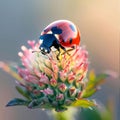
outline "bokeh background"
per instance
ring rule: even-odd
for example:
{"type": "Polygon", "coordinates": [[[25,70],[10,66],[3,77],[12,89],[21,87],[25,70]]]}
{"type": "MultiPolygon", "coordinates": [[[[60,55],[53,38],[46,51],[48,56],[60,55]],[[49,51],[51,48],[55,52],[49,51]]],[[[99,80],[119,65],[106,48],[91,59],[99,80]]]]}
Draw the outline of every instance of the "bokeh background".
{"type": "MultiPolygon", "coordinates": [[[[80,29],[82,37],[81,45],[86,45],[86,47],[89,52],[90,68],[94,68],[97,73],[101,73],[105,70],[112,70],[119,74],[120,63],[119,59],[120,29],[120,0],[0,0],[0,60],[5,61],[12,61],[19,62],[19,58],[17,54],[20,50],[20,45],[27,45],[27,40],[34,40],[32,39],[38,40],[40,33],[46,25],[56,20],[61,19],[65,19],[73,21],[80,29]]],[[[20,97],[18,93],[16,92],[15,87],[15,81],[12,77],[0,70],[0,120],[42,120],[46,120],[50,117],[44,111],[40,110],[29,110],[24,107],[16,107],[6,108],[5,106],[8,101],[15,97],[20,97]]],[[[113,113],[115,117],[114,120],[120,120],[120,85],[119,77],[116,79],[108,79],[104,85],[102,85],[102,89],[95,95],[92,97],[94,98],[104,105],[108,99],[112,99],[115,107],[113,113]]]]}

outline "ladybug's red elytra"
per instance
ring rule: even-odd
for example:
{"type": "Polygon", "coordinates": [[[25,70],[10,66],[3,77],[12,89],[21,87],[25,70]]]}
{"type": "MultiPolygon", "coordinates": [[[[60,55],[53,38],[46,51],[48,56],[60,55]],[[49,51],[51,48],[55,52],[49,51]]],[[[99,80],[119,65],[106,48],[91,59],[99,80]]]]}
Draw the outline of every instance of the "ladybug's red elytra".
{"type": "Polygon", "coordinates": [[[58,20],[50,24],[42,31],[40,36],[39,39],[43,41],[42,42],[39,48],[40,49],[42,54],[45,54],[50,53],[52,45],[53,46],[59,51],[59,55],[60,53],[60,48],[62,48],[65,52],[67,47],[74,48],[76,48],[74,47],[80,45],[80,32],[78,28],[75,24],[70,21],[66,20],[58,20]]]}

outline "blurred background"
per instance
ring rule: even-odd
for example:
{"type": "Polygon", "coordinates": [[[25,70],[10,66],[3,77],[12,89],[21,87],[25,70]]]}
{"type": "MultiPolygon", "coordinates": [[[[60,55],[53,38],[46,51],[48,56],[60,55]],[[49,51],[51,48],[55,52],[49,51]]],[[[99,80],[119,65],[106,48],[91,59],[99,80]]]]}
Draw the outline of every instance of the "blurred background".
{"type": "MultiPolygon", "coordinates": [[[[73,21],[80,29],[82,37],[81,45],[86,45],[86,47],[89,52],[90,69],[93,68],[95,69],[96,73],[100,73],[106,70],[113,70],[119,74],[120,63],[119,59],[120,29],[120,1],[118,0],[58,0],[18,0],[20,1],[14,0],[0,0],[0,61],[10,61],[19,62],[19,58],[17,54],[20,50],[20,45],[27,45],[27,40],[34,40],[32,39],[38,40],[40,34],[44,27],[50,23],[56,20],[61,19],[65,19],[73,21]]],[[[12,77],[0,70],[0,120],[42,120],[46,120],[50,117],[43,111],[38,109],[36,110],[29,110],[24,107],[14,107],[6,108],[5,106],[8,101],[15,97],[20,97],[18,93],[16,92],[15,87],[15,81],[12,77]]],[[[98,92],[93,97],[102,104],[105,105],[108,99],[112,99],[113,103],[115,107],[113,113],[115,117],[114,120],[119,120],[120,116],[120,85],[119,77],[116,79],[108,79],[104,85],[102,85],[102,89],[98,92]]]]}

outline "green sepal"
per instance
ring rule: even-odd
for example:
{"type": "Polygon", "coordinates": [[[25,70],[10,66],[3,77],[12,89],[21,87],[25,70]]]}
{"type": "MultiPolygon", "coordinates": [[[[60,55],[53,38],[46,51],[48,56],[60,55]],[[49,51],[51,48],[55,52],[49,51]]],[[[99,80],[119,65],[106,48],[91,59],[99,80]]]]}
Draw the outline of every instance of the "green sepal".
{"type": "Polygon", "coordinates": [[[9,101],[7,105],[6,106],[6,107],[11,106],[15,106],[20,105],[27,106],[29,103],[30,102],[19,98],[14,98],[13,100],[9,101]]]}
{"type": "Polygon", "coordinates": [[[44,98],[34,99],[31,101],[29,103],[27,107],[31,109],[42,108],[48,109],[52,109],[53,108],[52,103],[51,105],[47,99],[43,97],[44,98]]]}
{"type": "Polygon", "coordinates": [[[25,89],[19,86],[16,86],[16,90],[23,96],[29,100],[31,99],[30,94],[30,92],[29,92],[25,89]]]}
{"type": "Polygon", "coordinates": [[[29,103],[28,108],[34,109],[35,108],[40,108],[41,100],[35,99],[33,100],[29,103]]]}
{"type": "Polygon", "coordinates": [[[63,112],[67,110],[67,108],[62,106],[57,106],[55,109],[56,112],[63,112]]]}
{"type": "Polygon", "coordinates": [[[78,100],[77,100],[71,104],[71,106],[76,107],[90,108],[96,106],[95,102],[93,101],[88,100],[84,99],[80,99],[78,100]]]}

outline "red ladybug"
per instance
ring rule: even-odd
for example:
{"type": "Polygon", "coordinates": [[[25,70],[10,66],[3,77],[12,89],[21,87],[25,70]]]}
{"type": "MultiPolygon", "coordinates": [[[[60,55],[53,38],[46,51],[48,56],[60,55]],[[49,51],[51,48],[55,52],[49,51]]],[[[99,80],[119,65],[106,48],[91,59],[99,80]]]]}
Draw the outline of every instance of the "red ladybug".
{"type": "Polygon", "coordinates": [[[56,21],[48,25],[41,33],[41,35],[39,39],[42,40],[42,43],[39,48],[40,49],[42,54],[45,54],[50,53],[52,45],[53,46],[59,51],[59,55],[60,53],[60,48],[61,48],[65,51],[66,51],[66,47],[76,48],[74,47],[80,45],[80,32],[76,25],[70,21],[66,20],[59,20],[57,21],[56,21]]]}

